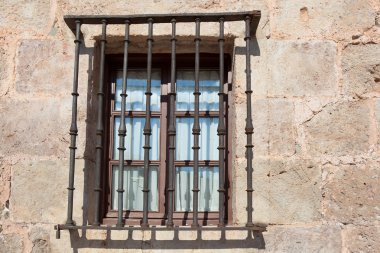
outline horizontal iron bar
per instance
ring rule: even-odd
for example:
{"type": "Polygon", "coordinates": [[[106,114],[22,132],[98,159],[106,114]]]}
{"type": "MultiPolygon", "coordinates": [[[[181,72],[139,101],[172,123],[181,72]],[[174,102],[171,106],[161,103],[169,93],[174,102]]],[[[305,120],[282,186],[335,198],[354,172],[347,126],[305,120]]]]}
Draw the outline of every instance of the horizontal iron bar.
{"type": "Polygon", "coordinates": [[[202,22],[219,22],[220,18],[224,18],[224,22],[231,21],[243,21],[246,16],[250,16],[252,20],[256,20],[260,19],[261,15],[261,11],[257,10],[252,11],[244,12],[235,12],[213,13],[194,13],[172,14],[152,14],[130,15],[65,15],[64,19],[69,28],[73,31],[75,31],[75,21],[80,20],[82,24],[101,24],[102,20],[106,20],[108,24],[124,24],[125,20],[129,20],[133,24],[143,24],[148,23],[148,18],[152,18],[154,23],[170,23],[174,18],[178,22],[195,22],[195,18],[200,18],[202,22]]]}
{"type": "Polygon", "coordinates": [[[115,226],[77,226],[60,224],[54,226],[54,230],[79,230],[83,229],[90,230],[145,230],[168,231],[174,230],[189,231],[194,230],[213,231],[217,231],[226,230],[230,231],[239,230],[248,230],[260,232],[265,232],[267,228],[263,226],[243,227],[237,227],[231,226],[227,227],[207,226],[192,227],[190,226],[175,226],[171,228],[166,226],[151,226],[147,228],[146,227],[134,226],[117,227],[115,226]]]}

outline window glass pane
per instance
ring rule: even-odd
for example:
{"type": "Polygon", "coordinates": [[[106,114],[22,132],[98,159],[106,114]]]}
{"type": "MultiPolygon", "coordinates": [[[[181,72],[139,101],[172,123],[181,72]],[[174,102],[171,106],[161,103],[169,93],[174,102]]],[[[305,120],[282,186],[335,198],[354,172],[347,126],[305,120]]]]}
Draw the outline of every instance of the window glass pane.
{"type": "MultiPolygon", "coordinates": [[[[200,117],[200,123],[201,133],[199,137],[200,148],[199,153],[199,160],[218,160],[218,151],[217,147],[219,143],[218,136],[217,137],[218,118],[214,117],[200,117]]],[[[176,138],[176,160],[193,160],[193,143],[194,137],[192,134],[192,130],[194,119],[185,117],[176,117],[176,129],[177,133],[176,138]]]]}
{"type": "MultiPolygon", "coordinates": [[[[143,185],[144,181],[143,176],[144,168],[141,166],[124,166],[124,181],[123,206],[123,210],[132,210],[143,211],[143,185]]],[[[149,211],[158,211],[158,167],[154,166],[150,166],[149,181],[148,205],[149,211]]],[[[118,208],[118,195],[117,191],[118,185],[118,180],[119,166],[112,166],[112,189],[111,193],[112,199],[112,209],[114,210],[118,208]]]]}
{"type": "MultiPolygon", "coordinates": [[[[218,211],[219,198],[218,194],[219,180],[219,167],[199,167],[199,190],[198,205],[199,211],[218,211]]],[[[193,167],[176,167],[176,174],[175,207],[175,211],[192,211],[193,203],[193,167]]]]}
{"type": "MultiPolygon", "coordinates": [[[[203,70],[199,72],[199,80],[200,90],[201,94],[199,98],[199,111],[219,111],[219,100],[218,96],[219,86],[219,75],[218,71],[214,70],[203,70]]],[[[185,70],[177,71],[177,91],[176,110],[181,111],[194,111],[194,95],[193,95],[195,83],[194,80],[194,71],[185,70]]]]}
{"type": "MultiPolygon", "coordinates": [[[[127,78],[127,87],[126,110],[128,111],[132,110],[137,111],[146,111],[146,95],[145,95],[147,83],[147,74],[146,70],[129,70],[127,78]]],[[[152,91],[151,102],[151,111],[160,111],[160,95],[161,75],[160,70],[152,70],[151,91],[152,91]]],[[[115,101],[115,110],[121,111],[121,95],[120,97],[122,86],[122,71],[118,71],[117,74],[116,84],[115,101]]]]}
{"type": "MultiPolygon", "coordinates": [[[[124,160],[144,160],[144,152],[143,148],[145,140],[145,136],[143,134],[143,130],[145,122],[145,118],[141,117],[137,117],[131,118],[127,117],[125,120],[127,133],[125,139],[125,143],[124,160]]],[[[151,124],[152,134],[150,137],[150,160],[159,160],[159,146],[160,142],[159,138],[160,134],[160,118],[151,118],[151,124]]],[[[118,131],[120,123],[120,117],[115,117],[114,128],[113,160],[119,159],[119,140],[118,131]]]]}

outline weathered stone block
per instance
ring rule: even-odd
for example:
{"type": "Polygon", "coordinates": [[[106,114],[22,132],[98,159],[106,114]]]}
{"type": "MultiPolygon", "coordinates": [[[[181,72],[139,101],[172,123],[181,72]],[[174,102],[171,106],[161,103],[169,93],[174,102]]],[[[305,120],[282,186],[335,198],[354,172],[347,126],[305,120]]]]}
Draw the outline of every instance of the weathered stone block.
{"type": "Polygon", "coordinates": [[[1,0],[2,11],[0,13],[0,29],[4,29],[12,32],[16,31],[20,33],[28,34],[38,33],[42,33],[46,34],[50,29],[53,24],[54,18],[54,12],[49,9],[52,7],[51,1],[47,0],[28,1],[22,0],[1,0]]]}
{"type": "Polygon", "coordinates": [[[335,43],[326,41],[275,41],[269,45],[267,50],[270,52],[268,60],[271,76],[271,82],[268,94],[272,96],[334,96],[336,93],[337,83],[336,54],[336,47],[335,43]]]}
{"type": "Polygon", "coordinates": [[[366,102],[359,101],[355,102],[342,102],[335,104],[330,104],[323,108],[323,110],[310,119],[308,122],[304,123],[307,146],[310,154],[317,155],[325,154],[330,155],[351,155],[363,153],[367,151],[369,147],[369,134],[370,116],[369,109],[366,102]]]}
{"type": "MultiPolygon", "coordinates": [[[[46,93],[51,95],[64,94],[68,97],[72,89],[72,82],[74,58],[72,54],[74,50],[71,43],[70,46],[60,41],[54,40],[25,40],[20,43],[17,54],[16,67],[16,90],[21,93],[46,93]],[[57,66],[54,68],[51,66],[57,66]]],[[[86,66],[81,66],[82,68],[86,66]]]]}
{"type": "Polygon", "coordinates": [[[357,226],[349,225],[344,227],[342,234],[342,238],[343,242],[342,247],[343,252],[357,252],[376,253],[380,248],[380,240],[379,242],[380,234],[380,226],[376,225],[364,226],[357,226]]]}
{"type": "MultiPolygon", "coordinates": [[[[268,45],[268,40],[264,39],[254,39],[250,45],[251,53],[250,62],[251,60],[251,87],[253,91],[252,96],[267,96],[268,90],[271,84],[270,75],[268,72],[269,67],[268,64],[268,59],[271,52],[267,51],[268,45]]],[[[241,38],[237,38],[233,41],[234,51],[234,58],[232,59],[233,67],[233,87],[234,99],[241,103],[245,101],[246,96],[245,92],[246,88],[246,57],[245,52],[246,48],[246,42],[241,38]]]]}
{"type": "Polygon", "coordinates": [[[350,40],[352,35],[365,30],[375,25],[376,10],[378,7],[374,1],[363,1],[343,0],[327,1],[311,0],[313,1],[295,0],[293,1],[276,1],[272,7],[272,12],[271,25],[272,35],[278,37],[284,37],[291,36],[292,38],[305,37],[322,37],[345,39],[350,40]]]}
{"type": "Polygon", "coordinates": [[[266,243],[265,248],[265,252],[289,252],[296,253],[311,252],[309,253],[320,252],[326,253],[333,252],[340,252],[342,240],[339,226],[335,226],[322,226],[292,227],[280,226],[271,228],[268,232],[264,233],[264,238],[266,243]]]}
{"type": "Polygon", "coordinates": [[[267,177],[269,178],[269,183],[264,186],[269,195],[270,201],[269,215],[270,219],[270,223],[279,223],[286,224],[298,222],[309,222],[318,220],[321,216],[320,214],[321,204],[321,194],[320,190],[321,176],[321,172],[318,166],[310,160],[270,160],[269,164],[267,177]]]}
{"type": "MultiPolygon", "coordinates": [[[[267,138],[269,146],[269,155],[273,156],[280,155],[285,155],[287,156],[295,154],[295,144],[296,132],[294,124],[294,104],[290,101],[278,99],[269,99],[267,107],[268,108],[267,121],[268,122],[267,131],[268,135],[267,138]]],[[[254,109],[256,111],[261,111],[260,103],[254,104],[254,109]],[[259,105],[256,108],[255,105],[259,105]]],[[[262,129],[260,125],[257,129],[258,130],[262,129]]],[[[260,120],[257,121],[260,123],[260,120]]]]}
{"type": "Polygon", "coordinates": [[[12,252],[13,253],[19,253],[24,252],[24,244],[20,235],[16,233],[4,234],[0,233],[0,253],[8,253],[12,252]]]}
{"type": "MultiPolygon", "coordinates": [[[[9,219],[9,210],[7,206],[5,205],[7,204],[0,203],[0,221],[6,220],[9,219]]],[[[0,226],[0,232],[1,230],[1,224],[0,226]]]]}
{"type": "Polygon", "coordinates": [[[327,176],[322,189],[323,193],[323,212],[325,219],[343,223],[366,224],[372,224],[380,218],[380,210],[378,206],[380,202],[380,188],[378,170],[380,163],[378,162],[370,162],[365,165],[344,165],[336,166],[326,165],[323,169],[327,175],[327,176]]]}
{"type": "Polygon", "coordinates": [[[127,4],[124,2],[107,1],[97,0],[85,0],[77,3],[75,0],[65,0],[63,6],[67,12],[75,14],[81,14],[86,13],[94,15],[95,14],[116,14],[118,15],[144,13],[148,14],[155,13],[174,13],[193,12],[218,11],[226,11],[227,7],[229,11],[248,10],[246,9],[252,10],[252,6],[261,9],[258,7],[265,7],[264,3],[259,0],[247,1],[249,0],[231,0],[227,2],[223,1],[203,0],[195,0],[186,4],[186,8],[184,8],[184,3],[180,1],[173,1],[168,4],[161,0],[153,0],[141,2],[135,2],[132,4],[127,4]]]}
{"type": "MultiPolygon", "coordinates": [[[[253,205],[254,209],[253,216],[254,223],[268,224],[271,220],[270,213],[271,203],[269,193],[266,186],[269,182],[267,175],[269,161],[262,159],[254,159],[253,164],[254,171],[253,172],[253,205]]],[[[246,159],[239,158],[234,161],[233,167],[231,184],[232,188],[232,207],[233,223],[244,225],[247,220],[247,213],[246,209],[247,205],[247,174],[246,170],[247,164],[246,159]]]]}
{"type": "Polygon", "coordinates": [[[342,59],[342,65],[343,79],[344,89],[350,96],[357,95],[362,95],[368,93],[380,93],[380,44],[369,44],[367,45],[351,45],[344,49],[342,59]]]}
{"type": "MultiPolygon", "coordinates": [[[[264,223],[289,224],[297,222],[309,222],[318,220],[321,216],[321,193],[320,189],[321,177],[321,171],[311,160],[269,159],[254,159],[253,185],[254,191],[253,203],[254,209],[253,216],[256,223],[264,223]]],[[[246,162],[244,159],[239,159],[239,163],[235,164],[233,177],[235,178],[233,185],[233,211],[235,223],[244,224],[246,221],[246,213],[245,209],[246,205],[246,170],[245,172],[246,162]]]]}
{"type": "MultiPolygon", "coordinates": [[[[294,107],[293,102],[286,99],[274,99],[259,99],[254,101],[252,105],[252,112],[254,131],[253,137],[254,149],[254,156],[266,156],[270,155],[277,156],[289,156],[295,154],[296,132],[294,120],[294,107]]],[[[245,157],[246,133],[245,135],[246,103],[235,104],[233,108],[235,111],[233,112],[234,118],[230,121],[234,126],[235,129],[233,133],[235,151],[234,149],[235,157],[245,157]]]]}
{"type": "MultiPolygon", "coordinates": [[[[259,39],[252,44],[251,69],[253,95],[258,96],[282,97],[303,96],[315,97],[328,96],[333,97],[337,92],[337,76],[338,70],[336,64],[336,57],[337,51],[336,44],[330,41],[314,40],[309,41],[303,40],[275,40],[259,39]]],[[[239,39],[235,39],[235,45],[234,72],[234,92],[240,97],[236,97],[237,102],[245,102],[245,62],[244,51],[245,43],[239,39]]]]}
{"type": "Polygon", "coordinates": [[[8,90],[9,84],[7,81],[7,80],[9,76],[8,65],[9,67],[9,61],[7,49],[3,43],[2,42],[0,37],[0,95],[4,95],[4,93],[8,90]]]}
{"type": "MultiPolygon", "coordinates": [[[[64,13],[83,15],[84,12],[88,15],[120,15],[143,14],[194,13],[204,13],[227,12],[240,12],[250,10],[261,10],[263,17],[260,22],[266,22],[268,14],[266,2],[260,0],[240,0],[218,1],[207,0],[205,1],[198,0],[187,2],[185,6],[183,1],[171,1],[153,0],[141,2],[128,3],[124,2],[106,1],[101,1],[97,0],[91,1],[79,1],[66,0],[62,1],[60,5],[64,13]]],[[[242,37],[244,36],[244,23],[240,22],[226,22],[225,29],[226,34],[242,37]]],[[[201,26],[201,34],[218,37],[218,24],[203,22],[201,26]]],[[[160,40],[155,36],[170,35],[170,24],[154,24],[154,30],[155,42],[160,40]]],[[[188,24],[178,23],[177,28],[177,36],[189,36],[193,37],[194,29],[192,25],[188,24]]],[[[147,27],[143,23],[131,26],[130,34],[138,36],[147,32],[147,27]]],[[[91,39],[100,34],[99,31],[100,25],[98,28],[86,26],[83,29],[86,38],[91,39]]],[[[115,26],[110,26],[106,33],[115,36],[124,36],[124,29],[120,29],[115,26]]],[[[259,38],[263,38],[270,26],[263,23],[259,27],[257,34],[259,38]]],[[[180,53],[184,47],[177,47],[180,53]]],[[[61,27],[65,27],[62,21],[61,27]]],[[[203,37],[202,42],[201,51],[203,47],[203,37]]],[[[131,39],[131,47],[134,42],[131,39]]]]}
{"type": "MultiPolygon", "coordinates": [[[[375,99],[374,103],[375,111],[375,116],[377,131],[377,142],[379,145],[380,141],[380,99],[375,99]]],[[[378,147],[376,150],[377,157],[380,157],[380,150],[378,147]]]]}
{"type": "Polygon", "coordinates": [[[0,162],[0,206],[6,202],[9,198],[11,181],[11,171],[10,166],[5,165],[0,162]]]}
{"type": "MultiPolygon", "coordinates": [[[[67,213],[67,196],[68,174],[69,171],[68,166],[69,162],[66,160],[58,161],[32,161],[28,163],[22,163],[16,164],[13,168],[11,195],[10,202],[11,218],[17,222],[48,223],[58,224],[65,222],[67,213]]],[[[84,165],[83,160],[76,160],[75,182],[74,205],[74,220],[81,223],[83,212],[82,208],[83,198],[83,171],[84,165]]]]}
{"type": "MultiPolygon", "coordinates": [[[[376,126],[377,126],[377,143],[380,143],[380,99],[376,99],[374,103],[375,103],[374,107],[375,107],[376,126]]],[[[377,150],[378,154],[379,157],[380,155],[380,150],[377,150]]]]}
{"type": "MultiPolygon", "coordinates": [[[[15,154],[46,156],[52,155],[60,157],[68,157],[69,137],[68,130],[70,126],[71,118],[71,97],[60,99],[43,98],[34,100],[15,100],[9,99],[0,101],[0,114],[2,119],[0,123],[0,133],[1,139],[0,152],[4,155],[17,155],[15,154]]],[[[82,113],[79,113],[78,122],[79,133],[77,146],[81,148],[77,151],[78,155],[84,147],[83,142],[85,135],[84,117],[82,113]]]]}
{"type": "Polygon", "coordinates": [[[317,114],[322,111],[324,107],[336,100],[336,98],[332,97],[312,97],[300,100],[294,102],[295,112],[295,122],[297,125],[301,125],[306,122],[313,118],[315,114],[317,114]]]}
{"type": "Polygon", "coordinates": [[[33,245],[31,253],[47,253],[51,252],[50,249],[50,236],[48,232],[44,228],[35,226],[34,225],[29,232],[29,238],[33,245]]]}

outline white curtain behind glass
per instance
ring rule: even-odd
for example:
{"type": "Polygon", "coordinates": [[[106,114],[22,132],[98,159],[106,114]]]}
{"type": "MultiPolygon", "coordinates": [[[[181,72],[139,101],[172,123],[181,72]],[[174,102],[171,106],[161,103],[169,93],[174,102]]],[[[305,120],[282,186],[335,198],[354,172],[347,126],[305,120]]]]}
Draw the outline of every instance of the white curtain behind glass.
{"type": "MultiPolygon", "coordinates": [[[[124,166],[124,183],[123,204],[123,210],[132,210],[143,211],[143,184],[144,180],[143,175],[144,168],[136,166],[124,166]]],[[[158,168],[150,165],[149,182],[149,189],[150,189],[148,197],[148,210],[153,211],[158,211],[158,168]]],[[[112,175],[112,189],[111,193],[112,199],[112,209],[117,209],[118,205],[118,196],[117,192],[118,184],[118,180],[119,166],[113,166],[112,175]]]]}
{"type": "MultiPolygon", "coordinates": [[[[143,149],[145,138],[143,134],[143,130],[145,122],[145,118],[139,117],[135,117],[133,118],[125,118],[127,133],[125,139],[125,145],[126,149],[124,153],[125,160],[144,160],[144,151],[143,149]]],[[[151,124],[152,134],[150,137],[150,144],[151,148],[150,153],[150,160],[159,160],[159,147],[160,139],[159,141],[160,131],[160,118],[151,118],[151,124]]],[[[119,159],[119,150],[117,149],[119,146],[119,140],[118,131],[120,123],[120,118],[115,116],[114,133],[113,157],[115,160],[119,159]]]]}
{"type": "MultiPolygon", "coordinates": [[[[199,211],[218,211],[218,207],[219,199],[218,195],[219,179],[219,167],[199,167],[199,197],[198,201],[199,211]]],[[[193,183],[193,167],[176,167],[176,175],[175,206],[176,204],[175,211],[192,211],[193,203],[192,193],[193,183]]]]}
{"type": "MultiPolygon", "coordinates": [[[[214,117],[212,118],[200,117],[200,123],[201,133],[199,138],[200,142],[199,160],[218,160],[218,148],[217,150],[218,142],[217,130],[218,124],[218,118],[214,117]]],[[[193,118],[178,117],[176,120],[176,130],[178,134],[176,136],[176,160],[193,160],[193,151],[192,149],[194,137],[192,134],[192,129],[194,120],[193,118]]]]}
{"type": "MultiPolygon", "coordinates": [[[[219,87],[219,75],[218,71],[210,70],[204,70],[199,72],[199,83],[201,95],[199,97],[199,111],[219,111],[219,99],[218,95],[219,87]]],[[[177,78],[176,89],[177,93],[176,106],[176,110],[181,111],[194,111],[194,95],[193,95],[195,83],[194,80],[194,71],[184,70],[178,70],[177,73],[177,78]]]]}
{"type": "MultiPolygon", "coordinates": [[[[146,95],[145,95],[147,83],[147,74],[146,70],[129,70],[127,78],[127,88],[126,109],[127,111],[131,110],[138,111],[146,111],[146,95]]],[[[161,76],[159,70],[152,70],[151,91],[152,91],[151,102],[151,111],[160,111],[160,102],[161,76]]],[[[115,110],[121,110],[121,95],[120,97],[122,86],[122,70],[117,72],[115,99],[115,110]]]]}

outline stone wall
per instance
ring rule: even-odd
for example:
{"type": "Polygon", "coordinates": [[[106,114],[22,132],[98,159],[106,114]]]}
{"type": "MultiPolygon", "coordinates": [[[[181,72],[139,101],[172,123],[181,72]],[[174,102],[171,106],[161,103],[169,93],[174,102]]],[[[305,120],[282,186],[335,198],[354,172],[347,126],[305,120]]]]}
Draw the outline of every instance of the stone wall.
{"type": "MultiPolygon", "coordinates": [[[[78,249],[72,249],[76,239],[63,230],[61,240],[55,239],[54,224],[65,223],[67,194],[69,130],[71,115],[71,98],[74,45],[72,33],[63,22],[63,14],[123,14],[244,11],[261,9],[262,15],[258,28],[251,58],[252,64],[254,143],[254,222],[269,224],[264,235],[265,249],[236,248],[242,252],[378,252],[380,248],[380,147],[380,2],[376,0],[337,0],[333,1],[311,0],[307,1],[297,0],[204,0],[182,1],[178,0],[114,1],[94,0],[90,1],[60,0],[0,0],[0,252],[126,252],[122,249],[110,249],[104,233],[87,233],[87,238],[98,237],[102,243],[84,245],[78,249]]],[[[85,44],[80,64],[78,121],[79,125],[74,218],[80,225],[87,215],[82,203],[88,201],[86,176],[93,168],[93,152],[94,112],[96,87],[93,83],[97,75],[94,61],[99,29],[83,25],[85,44]]],[[[232,140],[232,204],[234,224],[245,224],[245,187],[240,182],[245,182],[245,137],[244,133],[245,101],[245,64],[243,23],[225,25],[234,66],[233,87],[230,97],[232,140]]],[[[107,53],[118,51],[123,29],[119,27],[110,27],[111,42],[107,53]]],[[[162,51],[160,44],[171,33],[167,25],[157,25],[155,50],[162,51]]],[[[159,241],[153,243],[146,239],[129,251],[161,251],[159,241]]],[[[185,26],[178,32],[185,46],[192,39],[193,27],[185,26]]],[[[218,34],[217,26],[202,24],[201,33],[211,39],[218,34]]],[[[132,35],[137,40],[147,33],[146,27],[139,25],[131,28],[132,35]]],[[[201,49],[210,52],[212,42],[201,49]]],[[[203,247],[194,241],[194,250],[203,247]]],[[[138,42],[131,50],[139,51],[138,42]]],[[[116,233],[110,236],[127,237],[116,233]]],[[[171,238],[168,232],[164,237],[171,238]]],[[[214,248],[205,251],[215,252],[214,248]]]]}

